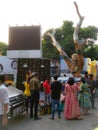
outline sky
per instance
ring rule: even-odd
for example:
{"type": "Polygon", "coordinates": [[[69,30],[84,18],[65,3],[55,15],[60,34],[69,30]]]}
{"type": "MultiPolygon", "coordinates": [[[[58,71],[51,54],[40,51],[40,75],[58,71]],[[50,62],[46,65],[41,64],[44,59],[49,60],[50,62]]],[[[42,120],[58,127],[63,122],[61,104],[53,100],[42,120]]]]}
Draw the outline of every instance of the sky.
{"type": "MultiPolygon", "coordinates": [[[[8,32],[9,30],[9,26],[22,26],[41,25],[42,31],[41,29],[41,33],[43,33],[47,30],[51,28],[54,28],[62,26],[63,22],[64,21],[68,20],[69,21],[73,21],[73,22],[75,26],[78,21],[78,17],[73,3],[75,1],[71,0],[0,0],[0,41],[4,42],[8,44],[9,36],[8,32]]],[[[98,0],[75,0],[77,3],[79,7],[79,12],[80,10],[81,15],[85,16],[85,20],[83,22],[82,27],[86,27],[90,25],[97,27],[98,27],[98,14],[97,16],[98,8],[98,0]]]]}

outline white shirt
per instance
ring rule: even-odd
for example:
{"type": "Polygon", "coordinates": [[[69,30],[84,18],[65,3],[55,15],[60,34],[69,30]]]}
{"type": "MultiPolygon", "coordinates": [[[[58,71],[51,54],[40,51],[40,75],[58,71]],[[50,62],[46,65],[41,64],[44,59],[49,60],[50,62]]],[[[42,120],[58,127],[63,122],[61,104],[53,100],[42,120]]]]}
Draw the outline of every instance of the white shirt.
{"type": "Polygon", "coordinates": [[[4,114],[4,110],[3,105],[4,104],[8,103],[9,105],[9,101],[8,92],[6,87],[3,83],[1,86],[0,84],[0,115],[3,115],[4,114]]]}

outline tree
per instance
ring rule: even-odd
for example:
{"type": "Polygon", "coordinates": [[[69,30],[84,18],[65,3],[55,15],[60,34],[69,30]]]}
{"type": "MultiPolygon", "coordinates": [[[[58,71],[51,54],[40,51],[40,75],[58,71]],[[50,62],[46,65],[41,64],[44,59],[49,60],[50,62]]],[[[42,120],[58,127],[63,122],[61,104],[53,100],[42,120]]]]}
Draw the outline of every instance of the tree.
{"type": "MultiPolygon", "coordinates": [[[[48,37],[46,36],[48,35],[46,35],[48,31],[43,35],[42,42],[42,47],[43,57],[46,58],[54,59],[58,59],[59,55],[59,54],[55,47],[52,47],[54,46],[50,43],[52,42],[50,38],[48,37]]],[[[51,31],[50,29],[49,31],[51,31]]]]}
{"type": "Polygon", "coordinates": [[[88,57],[92,60],[98,60],[98,45],[94,44],[95,45],[89,45],[89,47],[85,48],[84,53],[84,57],[88,57]]]}
{"type": "MultiPolygon", "coordinates": [[[[60,46],[62,46],[63,50],[66,52],[69,57],[71,57],[72,54],[75,53],[75,49],[73,39],[73,34],[74,30],[73,23],[72,21],[63,21],[63,23],[61,27],[55,29],[55,37],[58,42],[59,42],[60,46]]],[[[94,59],[96,54],[98,55],[97,52],[98,52],[98,48],[96,48],[95,47],[95,46],[94,43],[97,38],[97,36],[98,28],[97,28],[94,26],[90,26],[82,28],[81,28],[79,33],[79,37],[82,38],[86,38],[90,39],[88,41],[88,45],[86,45],[83,49],[84,53],[84,57],[91,57],[89,58],[94,59]],[[90,55],[93,48],[93,55],[90,55]],[[92,48],[90,51],[90,45],[91,47],[92,48]],[[94,48],[97,50],[95,52],[94,48]]],[[[47,35],[48,32],[51,32],[52,29],[50,29],[46,31],[43,35],[42,45],[43,57],[48,58],[57,59],[58,61],[59,57],[59,54],[55,47],[53,47],[52,42],[50,37],[48,36],[47,35]]]]}
{"type": "Polygon", "coordinates": [[[7,47],[8,47],[6,43],[0,42],[0,55],[4,55],[4,57],[7,53],[7,47]]]}
{"type": "Polygon", "coordinates": [[[96,60],[98,59],[97,55],[98,57],[98,45],[95,44],[95,40],[97,40],[97,36],[98,28],[97,28],[93,26],[89,26],[86,28],[82,28],[81,31],[82,29],[82,34],[83,36],[88,38],[88,44],[85,46],[84,51],[84,57],[88,57],[92,59],[91,60],[97,59],[96,60]]]}
{"type": "MultiPolygon", "coordinates": [[[[54,29],[56,30],[55,36],[57,41],[59,42],[60,46],[62,46],[63,50],[67,52],[65,53],[68,53],[68,55],[72,55],[70,54],[73,53],[74,49],[73,50],[74,47],[73,40],[72,36],[73,37],[72,33],[74,28],[72,27],[73,23],[70,21],[63,21],[63,25],[59,28],[54,29]],[[71,47],[72,49],[68,49],[71,47]]],[[[48,36],[47,35],[48,32],[51,32],[52,29],[50,29],[44,33],[42,43],[43,57],[48,58],[57,59],[59,58],[59,54],[56,48],[51,44],[52,42],[51,38],[48,36]]]]}

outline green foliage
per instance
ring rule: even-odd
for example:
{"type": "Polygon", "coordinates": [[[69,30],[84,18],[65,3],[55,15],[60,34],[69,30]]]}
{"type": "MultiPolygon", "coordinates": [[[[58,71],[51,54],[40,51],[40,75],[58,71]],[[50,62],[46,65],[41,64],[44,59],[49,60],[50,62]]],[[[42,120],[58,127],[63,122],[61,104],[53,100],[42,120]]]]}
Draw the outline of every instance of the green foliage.
{"type": "Polygon", "coordinates": [[[45,34],[43,37],[42,44],[42,48],[43,56],[44,58],[57,59],[59,58],[59,54],[55,47],[50,43],[52,42],[50,38],[48,38],[50,37],[45,34]]]}
{"type": "Polygon", "coordinates": [[[92,45],[89,45],[89,47],[85,48],[84,53],[84,57],[88,57],[92,59],[90,60],[98,60],[98,45],[94,45],[96,44],[92,45]]]}
{"type": "MultiPolygon", "coordinates": [[[[71,56],[71,55],[75,50],[74,51],[73,37],[73,33],[72,35],[74,28],[72,27],[73,25],[74,24],[70,21],[63,21],[63,25],[59,28],[56,28],[55,31],[56,32],[55,35],[56,40],[58,41],[60,45],[66,53],[70,56],[71,56]],[[68,49],[71,48],[73,49],[68,49]]],[[[59,59],[59,54],[56,48],[51,44],[52,42],[51,38],[48,36],[47,37],[47,32],[51,32],[52,29],[49,29],[43,36],[42,44],[43,56],[44,57],[46,58],[59,59]]]]}
{"type": "MultiPolygon", "coordinates": [[[[63,21],[63,23],[61,27],[55,29],[55,37],[58,42],[63,49],[67,54],[70,58],[72,54],[76,52],[73,40],[73,34],[74,30],[73,23],[72,21],[63,21]]],[[[80,39],[83,38],[85,39],[88,38],[90,39],[88,43],[88,45],[84,46],[83,49],[84,53],[84,57],[90,57],[92,60],[97,58],[98,60],[97,54],[98,56],[98,47],[97,45],[95,46],[94,42],[97,38],[98,28],[97,28],[93,26],[89,26],[87,27],[81,28],[79,32],[79,37],[80,39]]],[[[47,30],[43,35],[42,46],[43,56],[44,58],[59,59],[59,54],[56,48],[51,44],[52,42],[51,38],[45,34],[47,34],[47,32],[51,32],[53,30],[51,29],[47,30]]]]}
{"type": "Polygon", "coordinates": [[[7,53],[7,47],[8,47],[6,43],[0,42],[0,55],[1,55],[5,56],[7,53]]]}
{"type": "Polygon", "coordinates": [[[79,32],[80,35],[78,36],[85,38],[90,38],[96,40],[97,38],[97,36],[98,28],[97,28],[93,26],[87,26],[89,27],[81,28],[80,34],[79,32]]]}

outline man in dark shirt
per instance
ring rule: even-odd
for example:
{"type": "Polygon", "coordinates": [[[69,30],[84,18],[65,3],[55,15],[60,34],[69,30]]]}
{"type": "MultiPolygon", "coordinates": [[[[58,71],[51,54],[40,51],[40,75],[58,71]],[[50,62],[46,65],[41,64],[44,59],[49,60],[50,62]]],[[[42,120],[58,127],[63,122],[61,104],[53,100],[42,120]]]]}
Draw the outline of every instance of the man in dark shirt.
{"type": "Polygon", "coordinates": [[[38,104],[39,104],[39,98],[40,98],[40,95],[39,94],[40,83],[38,78],[39,77],[39,74],[36,72],[33,74],[33,78],[30,80],[30,93],[31,93],[31,97],[30,97],[30,118],[33,118],[34,115],[34,120],[42,119],[38,117],[38,104]],[[33,111],[34,111],[34,114],[33,114],[33,111]],[[33,109],[34,109],[34,110],[33,109]]]}
{"type": "Polygon", "coordinates": [[[61,118],[60,113],[60,97],[62,89],[62,85],[58,80],[57,82],[58,77],[56,74],[54,77],[54,81],[52,82],[50,86],[51,92],[52,106],[52,115],[50,119],[53,119],[54,120],[55,111],[55,107],[57,104],[58,112],[58,118],[61,118]]]}

